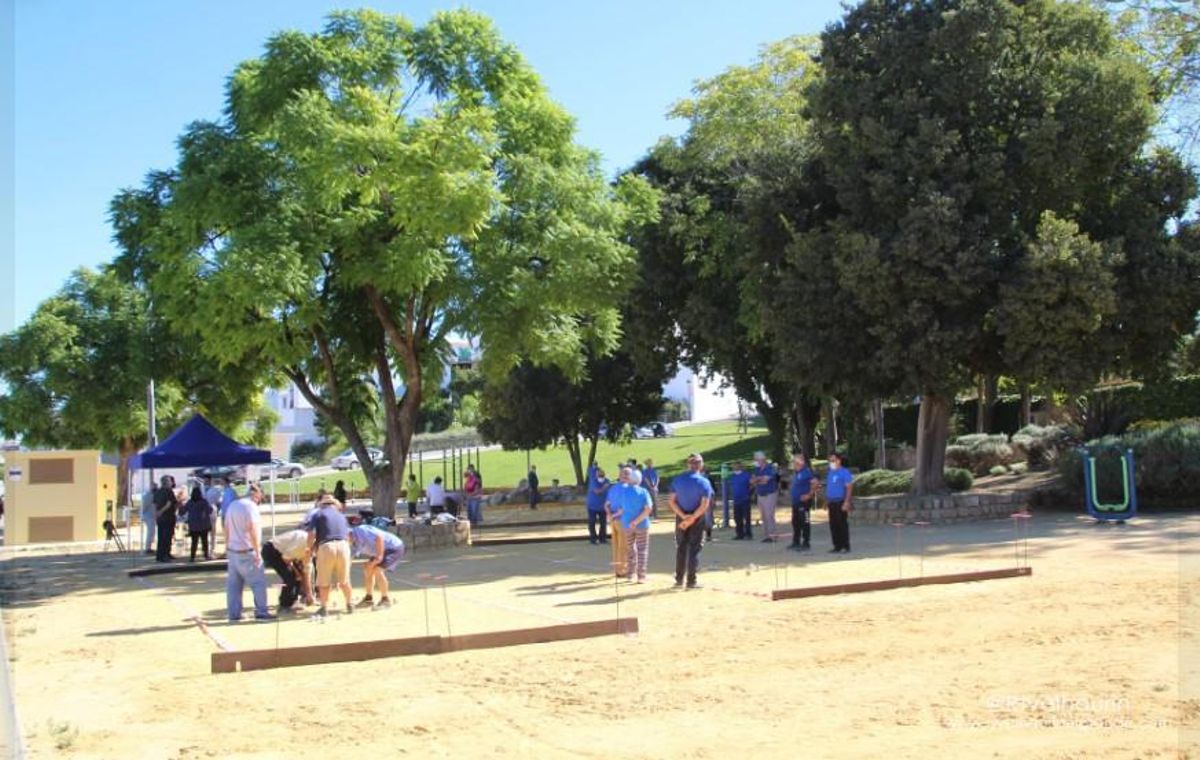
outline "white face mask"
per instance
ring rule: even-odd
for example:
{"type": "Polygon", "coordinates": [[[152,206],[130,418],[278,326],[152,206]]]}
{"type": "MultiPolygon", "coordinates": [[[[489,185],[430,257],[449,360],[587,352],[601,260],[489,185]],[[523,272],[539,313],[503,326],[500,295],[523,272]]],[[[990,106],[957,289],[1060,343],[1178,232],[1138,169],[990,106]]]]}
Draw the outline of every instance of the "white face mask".
{"type": "Polygon", "coordinates": [[[835,462],[831,461],[829,464],[829,468],[832,470],[836,470],[840,469],[841,465],[839,462],[835,462]]]}

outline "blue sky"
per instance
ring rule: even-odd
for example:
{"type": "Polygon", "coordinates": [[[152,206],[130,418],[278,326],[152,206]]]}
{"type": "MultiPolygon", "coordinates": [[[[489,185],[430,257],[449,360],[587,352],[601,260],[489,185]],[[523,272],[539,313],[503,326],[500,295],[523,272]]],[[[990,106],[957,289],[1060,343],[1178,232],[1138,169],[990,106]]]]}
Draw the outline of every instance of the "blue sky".
{"type": "MultiPolygon", "coordinates": [[[[74,268],[101,264],[115,255],[106,218],[108,202],[120,188],[139,184],[147,171],[173,164],[176,138],[190,120],[219,117],[225,79],[239,61],[258,55],[267,36],[286,27],[315,32],[330,9],[356,6],[309,0],[0,0],[10,18],[0,20],[0,76],[11,65],[13,90],[0,100],[0,122],[8,99],[16,119],[0,126],[0,140],[14,146],[15,274],[12,304],[0,288],[0,333],[25,320],[40,301],[54,293],[74,268]],[[15,22],[15,46],[3,45],[5,25],[15,22]]],[[[670,104],[688,94],[693,81],[752,60],[761,44],[793,34],[816,33],[840,16],[840,0],[478,0],[462,4],[490,15],[539,72],[555,97],[578,119],[578,141],[601,152],[609,172],[631,164],[662,135],[679,133],[680,126],[665,119],[670,104]]],[[[462,7],[455,3],[380,1],[370,7],[422,21],[439,8],[462,7]]]]}

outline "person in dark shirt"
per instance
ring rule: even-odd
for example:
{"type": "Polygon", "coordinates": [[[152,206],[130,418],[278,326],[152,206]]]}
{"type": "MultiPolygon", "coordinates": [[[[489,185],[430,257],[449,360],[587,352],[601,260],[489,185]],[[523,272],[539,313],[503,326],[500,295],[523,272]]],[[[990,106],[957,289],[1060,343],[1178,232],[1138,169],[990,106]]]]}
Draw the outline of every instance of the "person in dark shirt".
{"type": "Polygon", "coordinates": [[[188,528],[190,540],[190,562],[195,562],[198,543],[203,545],[203,558],[207,560],[212,558],[209,547],[209,534],[212,529],[212,507],[198,486],[193,488],[188,502],[184,505],[183,510],[188,528]]]}
{"type": "Polygon", "coordinates": [[[728,483],[728,492],[733,505],[736,532],[734,540],[748,540],[753,538],[751,514],[751,475],[744,467],[742,461],[734,461],[728,483]]]}
{"type": "Polygon", "coordinates": [[[180,504],[175,493],[175,481],[170,475],[161,477],[160,488],[154,492],[153,500],[155,511],[157,538],[156,562],[169,562],[171,558],[171,551],[180,504]]]}
{"type": "Polygon", "coordinates": [[[336,585],[341,589],[345,600],[345,612],[353,613],[350,573],[351,557],[349,539],[350,527],[343,513],[344,505],[333,497],[326,495],[309,521],[309,548],[314,551],[317,561],[317,579],[319,608],[316,613],[319,618],[327,615],[327,603],[331,585],[336,585]]]}
{"type": "Polygon", "coordinates": [[[536,510],[539,499],[539,480],[536,469],[536,465],[531,465],[527,478],[527,482],[529,493],[529,502],[531,510],[536,510]]]}
{"type": "Polygon", "coordinates": [[[802,452],[793,456],[792,479],[790,485],[790,493],[792,508],[793,539],[788,549],[805,551],[810,549],[811,529],[811,509],[815,476],[802,452]]]}

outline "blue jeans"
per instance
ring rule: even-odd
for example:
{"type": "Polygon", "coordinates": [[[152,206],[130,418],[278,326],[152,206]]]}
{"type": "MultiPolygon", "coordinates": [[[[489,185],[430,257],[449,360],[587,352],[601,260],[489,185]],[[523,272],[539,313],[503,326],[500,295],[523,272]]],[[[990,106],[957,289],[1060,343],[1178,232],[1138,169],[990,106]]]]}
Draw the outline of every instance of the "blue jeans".
{"type": "Polygon", "coordinates": [[[228,569],[226,589],[228,616],[230,620],[240,619],[243,608],[242,598],[245,584],[249,584],[253,594],[256,618],[270,614],[267,605],[267,580],[263,566],[255,566],[253,552],[238,552],[230,550],[227,552],[228,562],[228,569]]]}
{"type": "Polygon", "coordinates": [[[482,499],[478,498],[469,498],[467,502],[468,514],[468,518],[471,524],[476,524],[482,522],[482,499]]]}

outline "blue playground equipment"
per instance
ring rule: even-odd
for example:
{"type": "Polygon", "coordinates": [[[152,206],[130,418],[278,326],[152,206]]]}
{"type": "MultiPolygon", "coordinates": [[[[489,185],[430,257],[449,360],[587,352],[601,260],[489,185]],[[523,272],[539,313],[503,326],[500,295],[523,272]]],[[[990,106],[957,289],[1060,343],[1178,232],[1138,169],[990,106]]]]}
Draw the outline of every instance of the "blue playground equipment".
{"type": "Polygon", "coordinates": [[[1122,450],[1115,446],[1082,447],[1081,451],[1084,470],[1086,506],[1090,515],[1097,520],[1114,521],[1122,522],[1135,516],[1137,511],[1137,501],[1133,453],[1131,449],[1122,450]],[[1119,454],[1122,466],[1123,498],[1121,502],[1103,503],[1099,500],[1097,490],[1097,454],[1105,451],[1115,451],[1119,454]]]}

